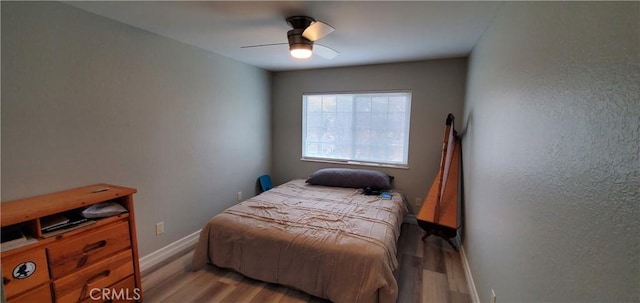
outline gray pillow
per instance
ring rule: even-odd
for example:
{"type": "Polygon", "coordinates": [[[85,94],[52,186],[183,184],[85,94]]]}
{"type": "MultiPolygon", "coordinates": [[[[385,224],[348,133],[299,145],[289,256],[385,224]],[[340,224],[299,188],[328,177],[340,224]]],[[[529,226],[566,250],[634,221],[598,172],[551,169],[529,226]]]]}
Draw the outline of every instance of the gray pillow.
{"type": "Polygon", "coordinates": [[[392,188],[391,181],[394,178],[382,172],[374,170],[338,168],[325,168],[315,172],[305,181],[308,183],[314,185],[318,185],[338,187],[359,188],[364,188],[369,187],[386,190],[392,188]]]}
{"type": "Polygon", "coordinates": [[[86,209],[82,211],[83,217],[88,218],[100,218],[114,216],[128,211],[123,206],[118,203],[112,201],[108,201],[92,205],[86,209]]]}

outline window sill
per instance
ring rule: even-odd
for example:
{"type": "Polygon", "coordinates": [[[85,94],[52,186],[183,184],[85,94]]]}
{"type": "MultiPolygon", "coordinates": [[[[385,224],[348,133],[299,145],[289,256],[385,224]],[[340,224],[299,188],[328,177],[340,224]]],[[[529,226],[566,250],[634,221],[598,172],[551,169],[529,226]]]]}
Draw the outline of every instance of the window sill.
{"type": "Polygon", "coordinates": [[[408,165],[396,164],[374,163],[370,162],[352,161],[353,160],[346,161],[332,160],[328,159],[310,158],[303,158],[299,159],[302,161],[309,162],[327,163],[336,164],[349,165],[366,166],[371,167],[388,168],[405,169],[409,169],[408,165]]]}

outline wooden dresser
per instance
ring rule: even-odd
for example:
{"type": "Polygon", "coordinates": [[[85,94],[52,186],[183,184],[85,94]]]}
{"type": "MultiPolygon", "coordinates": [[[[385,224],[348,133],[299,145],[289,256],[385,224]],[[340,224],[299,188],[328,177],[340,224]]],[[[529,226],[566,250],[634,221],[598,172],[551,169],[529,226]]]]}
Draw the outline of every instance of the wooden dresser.
{"type": "Polygon", "coordinates": [[[8,303],[29,302],[123,302],[142,301],[142,295],[136,235],[133,196],[137,189],[105,184],[97,184],[69,190],[17,200],[4,202],[0,205],[2,230],[20,230],[30,239],[29,244],[7,250],[8,245],[3,245],[1,260],[4,295],[8,303]],[[43,232],[43,227],[51,218],[61,214],[77,213],[94,204],[112,200],[124,207],[127,212],[107,217],[93,219],[53,231],[43,232]]]}

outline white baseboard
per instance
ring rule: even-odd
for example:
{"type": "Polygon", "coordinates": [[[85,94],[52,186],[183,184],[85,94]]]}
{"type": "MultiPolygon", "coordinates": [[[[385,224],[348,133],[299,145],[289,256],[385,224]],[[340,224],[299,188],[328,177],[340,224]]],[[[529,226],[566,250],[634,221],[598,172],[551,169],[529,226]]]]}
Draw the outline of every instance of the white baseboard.
{"type": "Polygon", "coordinates": [[[193,233],[186,236],[174,242],[139,259],[140,271],[144,273],[153,268],[164,261],[169,259],[177,254],[185,251],[195,246],[199,238],[200,230],[198,230],[193,233]]]}
{"type": "Polygon", "coordinates": [[[460,249],[460,253],[462,261],[465,274],[469,288],[471,299],[473,303],[480,303],[479,297],[470,269],[466,253],[463,246],[461,244],[460,249]]]}

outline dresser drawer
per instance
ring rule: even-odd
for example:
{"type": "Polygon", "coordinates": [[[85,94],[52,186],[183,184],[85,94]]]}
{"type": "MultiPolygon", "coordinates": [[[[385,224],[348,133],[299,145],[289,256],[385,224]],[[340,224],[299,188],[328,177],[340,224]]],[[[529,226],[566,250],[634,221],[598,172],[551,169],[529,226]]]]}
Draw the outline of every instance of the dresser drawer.
{"type": "Polygon", "coordinates": [[[6,297],[10,298],[24,291],[48,282],[49,276],[47,262],[44,248],[42,248],[12,256],[7,258],[3,257],[1,261],[4,289],[6,297]]]}
{"type": "Polygon", "coordinates": [[[49,303],[53,302],[50,289],[50,285],[47,283],[35,289],[15,297],[8,300],[8,303],[32,303],[36,302],[41,303],[49,303]]]}
{"type": "Polygon", "coordinates": [[[134,270],[133,267],[132,250],[127,250],[121,252],[114,256],[97,262],[72,274],[54,281],[54,292],[57,303],[74,302],[79,302],[86,299],[90,299],[90,295],[93,289],[99,289],[106,288],[127,277],[133,274],[134,270]]]}
{"type": "Polygon", "coordinates": [[[75,237],[63,240],[51,245],[48,249],[49,263],[52,278],[56,279],[85,267],[99,260],[131,246],[129,231],[129,225],[127,221],[122,221],[100,229],[90,230],[75,237]]]}

